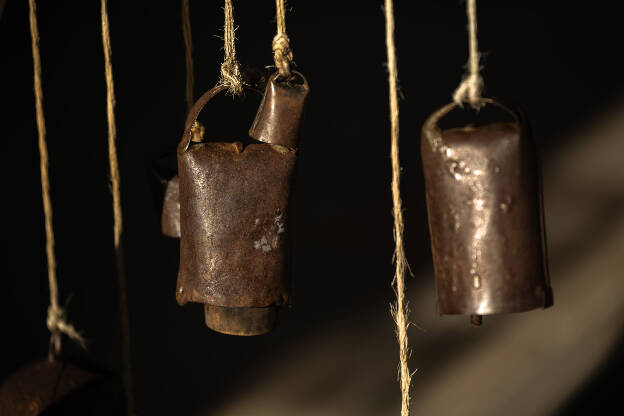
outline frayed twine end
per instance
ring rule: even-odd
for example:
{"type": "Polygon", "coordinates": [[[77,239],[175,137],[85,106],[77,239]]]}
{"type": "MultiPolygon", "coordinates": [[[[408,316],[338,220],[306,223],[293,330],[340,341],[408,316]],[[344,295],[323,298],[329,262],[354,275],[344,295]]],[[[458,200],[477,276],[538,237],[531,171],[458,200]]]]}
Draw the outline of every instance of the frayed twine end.
{"type": "Polygon", "coordinates": [[[58,307],[50,306],[48,310],[46,323],[49,330],[54,334],[64,333],[66,335],[72,340],[78,343],[82,348],[86,349],[86,341],[82,335],[74,327],[66,321],[66,313],[62,308],[58,307]]]}
{"type": "Polygon", "coordinates": [[[221,74],[219,84],[223,85],[228,87],[228,91],[233,95],[240,95],[243,90],[243,85],[240,71],[239,64],[235,58],[229,58],[224,61],[221,65],[221,74]]]}

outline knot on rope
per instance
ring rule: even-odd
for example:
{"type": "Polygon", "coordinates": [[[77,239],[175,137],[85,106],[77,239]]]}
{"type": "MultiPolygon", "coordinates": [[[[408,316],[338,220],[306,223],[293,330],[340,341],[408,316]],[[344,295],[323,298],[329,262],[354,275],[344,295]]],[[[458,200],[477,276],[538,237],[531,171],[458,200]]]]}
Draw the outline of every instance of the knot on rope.
{"type": "Polygon", "coordinates": [[[467,75],[453,94],[453,99],[459,106],[463,106],[463,103],[468,102],[473,108],[478,109],[484,105],[482,98],[483,78],[477,73],[472,73],[467,75]]]}
{"type": "Polygon", "coordinates": [[[476,110],[480,109],[484,104],[482,97],[483,80],[479,73],[479,61],[480,55],[478,51],[477,32],[476,0],[467,0],[466,7],[468,20],[469,44],[469,57],[468,66],[469,72],[454,93],[453,96],[454,101],[462,108],[464,102],[468,102],[476,110]]]}
{"type": "Polygon", "coordinates": [[[49,330],[53,335],[53,336],[60,333],[64,333],[71,339],[79,344],[84,348],[86,348],[86,342],[83,336],[70,324],[66,320],[66,314],[62,307],[50,305],[48,309],[46,323],[49,330]]]}
{"type": "Polygon", "coordinates": [[[228,87],[229,92],[233,95],[237,95],[242,93],[243,88],[242,84],[241,75],[238,62],[235,57],[231,57],[225,59],[221,66],[220,73],[221,71],[220,84],[228,87]]]}
{"type": "Polygon", "coordinates": [[[291,72],[290,67],[293,60],[293,54],[290,48],[290,40],[286,33],[281,32],[275,35],[273,39],[272,46],[274,57],[275,65],[281,77],[286,79],[291,77],[291,72]]]}

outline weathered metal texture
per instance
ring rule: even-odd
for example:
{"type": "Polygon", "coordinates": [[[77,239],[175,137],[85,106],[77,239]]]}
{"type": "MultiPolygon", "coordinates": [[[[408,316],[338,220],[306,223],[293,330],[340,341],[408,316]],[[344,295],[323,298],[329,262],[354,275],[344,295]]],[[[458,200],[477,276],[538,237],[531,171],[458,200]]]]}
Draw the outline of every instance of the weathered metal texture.
{"type": "Polygon", "coordinates": [[[441,131],[437,124],[456,104],[449,104],[431,115],[423,127],[422,140],[422,155],[426,189],[427,206],[435,275],[437,286],[437,306],[439,314],[470,314],[474,325],[480,324],[480,315],[523,311],[552,305],[552,293],[549,282],[547,265],[540,172],[534,143],[524,116],[493,100],[487,100],[488,104],[498,105],[513,115],[516,121],[496,123],[478,127],[469,126],[441,131]]]}
{"type": "Polygon", "coordinates": [[[293,71],[293,79],[286,81],[279,81],[277,72],[269,78],[263,98],[249,133],[250,137],[266,143],[281,145],[293,149],[297,147],[299,129],[305,101],[309,91],[309,86],[306,80],[300,73],[293,71]]]}
{"type": "MultiPolygon", "coordinates": [[[[180,265],[176,295],[178,303],[195,302],[204,303],[206,324],[215,331],[238,335],[255,335],[267,332],[275,325],[278,306],[288,303],[291,294],[290,249],[287,228],[296,153],[297,133],[305,99],[299,99],[297,108],[288,92],[271,80],[253,125],[263,125],[265,143],[253,143],[245,147],[239,142],[228,143],[216,142],[191,143],[191,127],[205,104],[226,87],[218,86],[203,95],[190,111],[184,135],[178,147],[179,198],[180,208],[180,265]],[[262,110],[269,103],[272,111],[262,110]],[[279,138],[271,141],[271,134],[279,138]]],[[[306,88],[307,95],[307,82],[301,77],[306,88]]]]}
{"type": "Polygon", "coordinates": [[[245,307],[237,308],[216,306],[204,304],[205,314],[205,322],[208,327],[216,331],[230,335],[247,336],[259,335],[264,334],[272,330],[276,323],[279,306],[259,307],[261,308],[245,307]]]}
{"type": "Polygon", "coordinates": [[[180,238],[180,210],[179,187],[179,180],[178,176],[174,176],[173,178],[167,181],[161,218],[161,227],[162,233],[166,236],[174,238],[180,238]]]}
{"type": "Polygon", "coordinates": [[[9,378],[2,382],[0,389],[0,413],[4,415],[38,415],[48,408],[52,404],[93,379],[95,375],[68,364],[55,361],[42,360],[24,367],[12,374],[9,378]]]}
{"type": "Polygon", "coordinates": [[[23,416],[32,416],[43,414],[66,415],[64,414],[101,415],[120,414],[123,404],[123,397],[120,380],[110,375],[88,371],[65,361],[50,361],[46,358],[24,366],[0,382],[0,415],[23,416]]]}
{"type": "Polygon", "coordinates": [[[289,199],[296,152],[283,147],[263,144],[250,144],[244,150],[240,143],[214,143],[208,142],[192,146],[179,157],[181,240],[177,298],[180,305],[190,301],[230,307],[261,307],[286,303],[289,291],[287,275],[289,270],[286,231],[289,199]]]}

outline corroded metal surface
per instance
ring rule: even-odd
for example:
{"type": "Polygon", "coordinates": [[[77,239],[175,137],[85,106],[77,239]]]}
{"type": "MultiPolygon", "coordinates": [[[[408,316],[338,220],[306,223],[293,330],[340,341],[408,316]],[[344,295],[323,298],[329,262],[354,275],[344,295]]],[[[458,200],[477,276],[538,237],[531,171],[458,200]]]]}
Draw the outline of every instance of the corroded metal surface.
{"type": "Polygon", "coordinates": [[[167,182],[164,197],[163,207],[161,217],[161,227],[162,233],[166,236],[174,238],[180,238],[180,211],[179,188],[179,181],[178,176],[175,176],[167,182]]]}
{"type": "Polygon", "coordinates": [[[122,393],[120,380],[110,375],[86,370],[67,361],[42,359],[24,366],[12,374],[0,383],[0,415],[23,416],[32,416],[42,414],[51,414],[55,415],[76,414],[103,415],[120,414],[122,407],[122,393]]]}
{"type": "Polygon", "coordinates": [[[285,146],[292,149],[296,148],[299,135],[299,129],[305,101],[309,91],[308,81],[299,73],[293,70],[294,77],[288,81],[279,81],[277,72],[269,78],[263,98],[249,133],[250,137],[263,142],[285,146]]]}
{"type": "MultiPolygon", "coordinates": [[[[426,189],[428,216],[438,297],[437,304],[439,314],[459,314],[480,315],[523,311],[551,305],[552,297],[547,271],[540,175],[535,146],[523,116],[489,99],[489,104],[499,105],[515,116],[516,122],[495,123],[477,127],[469,126],[441,131],[438,127],[439,120],[454,108],[454,104],[447,105],[432,115],[423,127],[422,154],[426,189]]],[[[479,316],[472,316],[473,325],[481,322],[479,316]]]]}
{"type": "Polygon", "coordinates": [[[207,326],[215,331],[231,335],[248,336],[259,335],[267,333],[275,326],[278,314],[279,306],[272,306],[256,308],[249,307],[233,308],[216,306],[205,304],[205,322],[207,326]]]}
{"type": "Polygon", "coordinates": [[[289,198],[296,152],[283,147],[264,144],[251,144],[243,149],[240,143],[207,143],[192,146],[179,157],[181,240],[177,298],[180,305],[190,301],[230,307],[259,307],[284,304],[288,299],[288,286],[289,258],[286,236],[289,198]]]}
{"type": "MultiPolygon", "coordinates": [[[[227,334],[252,335],[268,332],[275,324],[278,306],[289,302],[291,289],[290,262],[290,248],[288,236],[288,218],[299,126],[309,85],[299,73],[300,85],[279,82],[272,76],[250,132],[252,137],[265,143],[253,143],[244,147],[240,142],[191,142],[191,128],[203,106],[213,97],[225,89],[221,86],[215,87],[200,98],[190,111],[184,134],[178,148],[180,227],[180,266],[176,296],[179,303],[194,302],[204,303],[206,324],[213,329],[227,334]]],[[[172,188],[170,205],[174,205],[174,193],[172,188]]]]}
{"type": "Polygon", "coordinates": [[[49,361],[45,359],[28,365],[15,372],[0,384],[0,414],[5,415],[24,416],[37,415],[48,409],[51,405],[95,378],[96,376],[70,364],[58,361],[49,361]]]}

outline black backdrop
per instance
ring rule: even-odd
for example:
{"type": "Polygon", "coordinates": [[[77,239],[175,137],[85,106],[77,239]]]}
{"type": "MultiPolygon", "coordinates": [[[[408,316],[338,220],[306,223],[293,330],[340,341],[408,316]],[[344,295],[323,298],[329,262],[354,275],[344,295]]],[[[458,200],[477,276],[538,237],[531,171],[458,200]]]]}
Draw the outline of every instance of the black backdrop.
{"type": "MultiPolygon", "coordinates": [[[[383,15],[380,1],[315,2],[290,0],[287,25],[298,69],[307,75],[311,88],[303,135],[304,145],[297,178],[296,307],[282,313],[280,328],[265,337],[240,338],[221,335],[204,328],[200,306],[177,307],[174,296],[178,256],[177,241],[161,237],[150,176],[153,160],[176,147],[183,127],[185,67],[179,2],[110,1],[109,8],[117,102],[118,148],[121,170],[132,348],[137,406],[140,414],[191,413],[208,404],[231,399],[242,380],[259,377],[261,370],[310,330],[345,315],[385,309],[394,296],[391,289],[393,244],[390,189],[389,132],[383,15]]],[[[112,215],[108,179],[105,90],[98,1],[38,1],[44,97],[61,303],[73,295],[68,306],[69,318],[89,339],[88,359],[98,366],[118,372],[120,357],[116,283],[112,242],[112,215]]],[[[530,115],[540,148],[553,148],[577,124],[621,96],[623,80],[618,48],[622,30],[615,25],[615,10],[567,1],[489,1],[479,2],[479,36],[487,93],[520,103],[530,115]]],[[[5,271],[0,289],[2,316],[0,378],[47,352],[48,333],[44,324],[48,295],[32,78],[32,66],[27,1],[9,0],[0,19],[1,82],[5,225],[3,235],[5,271]]],[[[406,216],[407,256],[415,271],[430,264],[419,150],[420,128],[427,114],[448,101],[463,72],[467,56],[466,19],[462,2],[440,1],[399,2],[395,5],[400,86],[402,187],[406,216]]],[[[191,1],[197,95],[215,85],[222,56],[222,1],[191,1]]],[[[243,66],[261,69],[272,64],[271,42],[275,29],[273,0],[260,2],[234,1],[238,55],[243,66]]],[[[240,118],[230,100],[223,100],[204,117],[209,135],[233,135],[246,131],[253,114],[240,118]]],[[[73,354],[80,354],[66,341],[65,346],[73,354]]]]}

